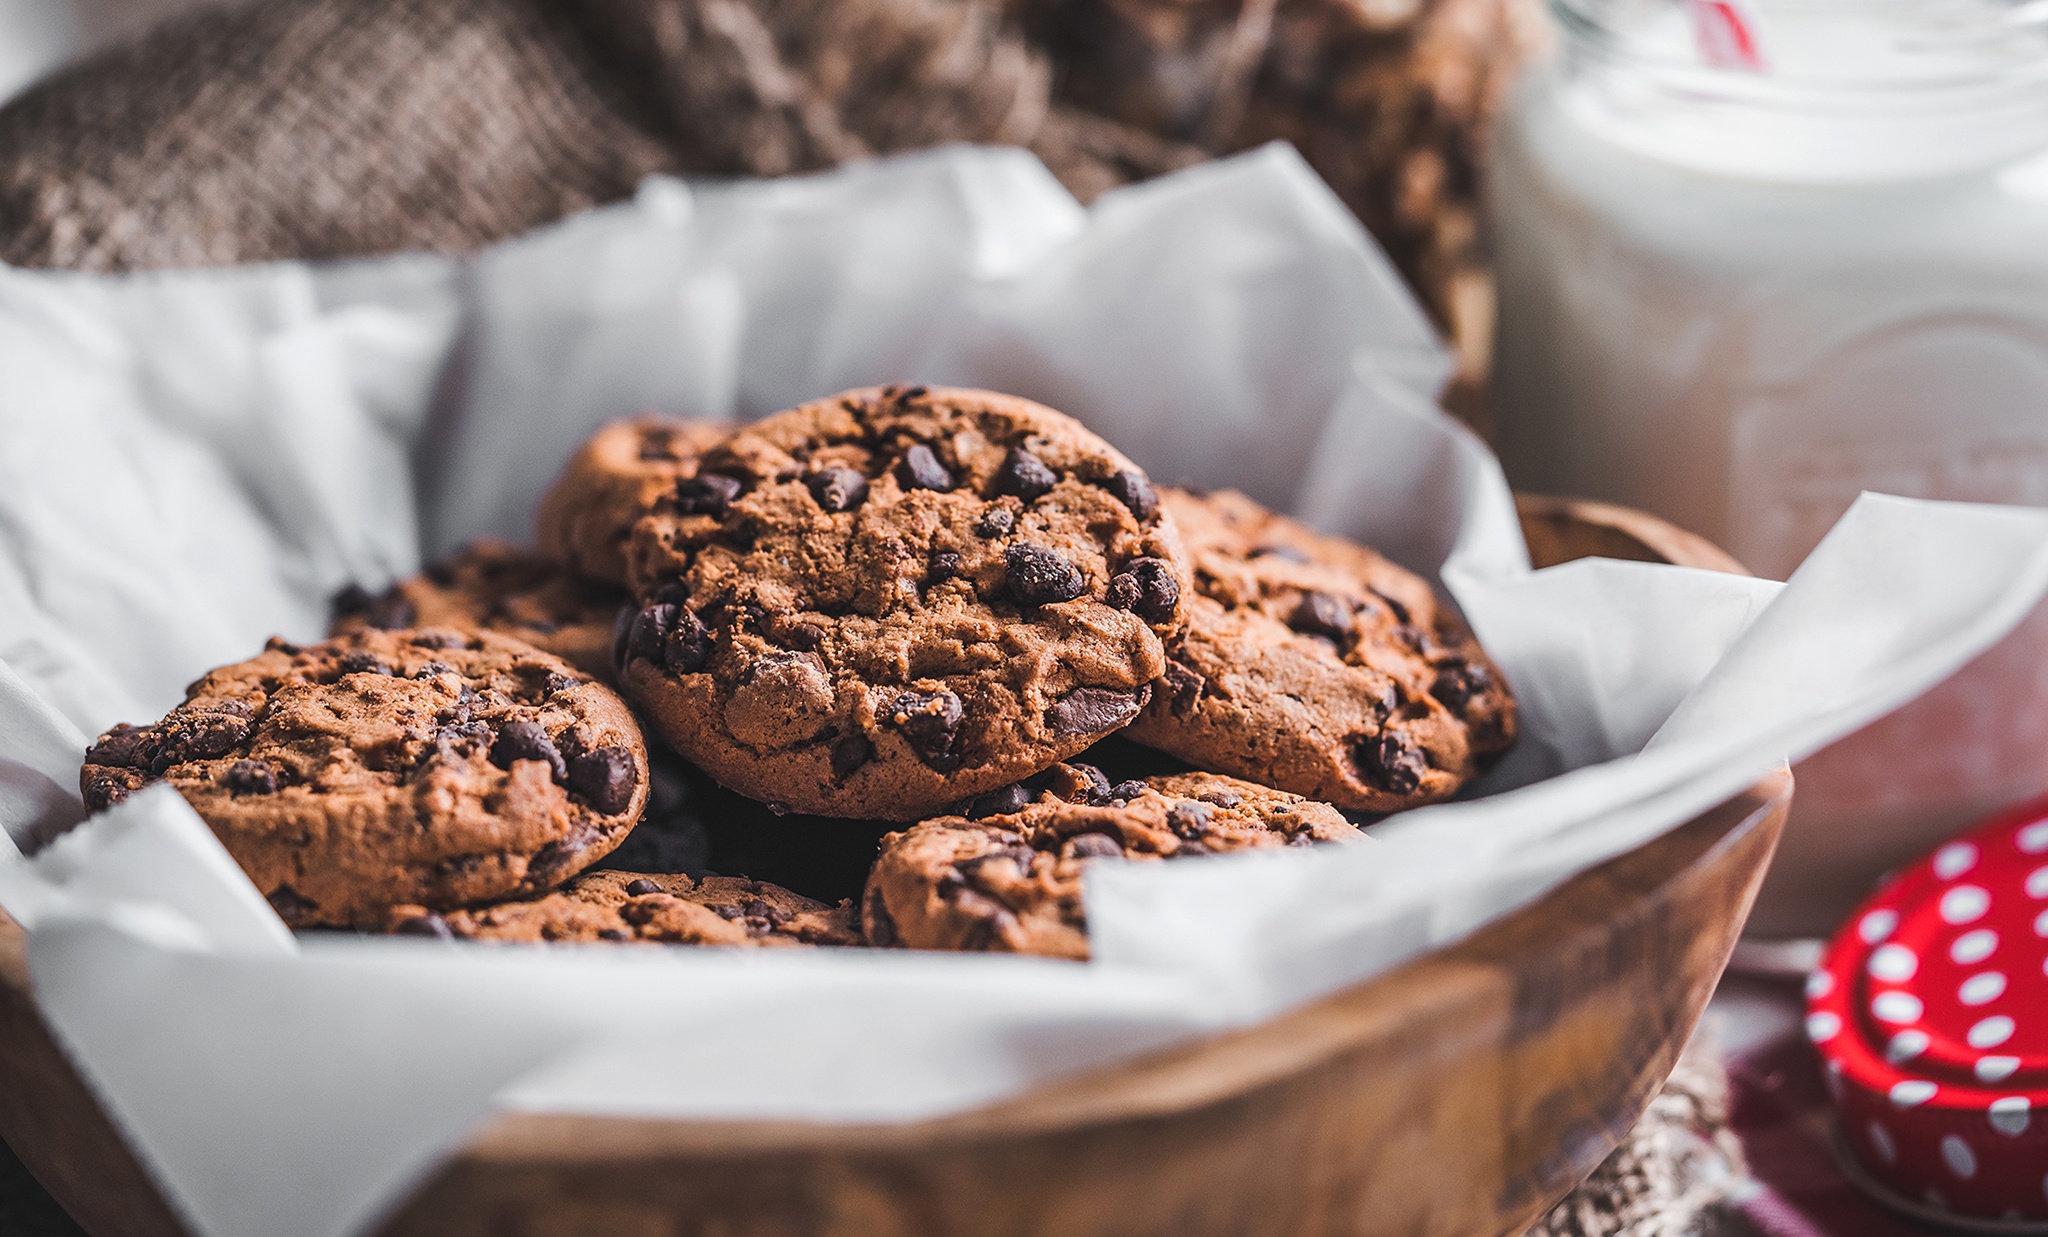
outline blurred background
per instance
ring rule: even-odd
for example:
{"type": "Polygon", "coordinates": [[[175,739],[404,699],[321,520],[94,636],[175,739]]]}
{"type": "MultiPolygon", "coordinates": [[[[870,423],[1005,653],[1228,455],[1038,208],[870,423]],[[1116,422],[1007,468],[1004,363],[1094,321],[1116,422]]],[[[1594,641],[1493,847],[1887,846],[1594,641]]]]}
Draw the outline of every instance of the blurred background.
{"type": "Polygon", "coordinates": [[[138,33],[169,16],[198,6],[203,0],[0,0],[0,103],[56,66],[104,45],[138,33]]]}

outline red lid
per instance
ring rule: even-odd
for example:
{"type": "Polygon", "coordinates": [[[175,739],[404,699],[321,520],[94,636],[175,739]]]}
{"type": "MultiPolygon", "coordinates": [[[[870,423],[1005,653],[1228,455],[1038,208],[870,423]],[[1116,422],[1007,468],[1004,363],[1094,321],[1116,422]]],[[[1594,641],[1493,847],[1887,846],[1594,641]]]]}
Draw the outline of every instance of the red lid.
{"type": "Polygon", "coordinates": [[[1895,1192],[1940,1210],[1984,1218],[2048,1220],[2048,797],[1994,818],[1920,860],[1883,886],[1855,912],[1830,943],[1820,968],[1809,977],[1807,1031],[1823,1058],[1845,1142],[1874,1179],[1895,1192]]]}

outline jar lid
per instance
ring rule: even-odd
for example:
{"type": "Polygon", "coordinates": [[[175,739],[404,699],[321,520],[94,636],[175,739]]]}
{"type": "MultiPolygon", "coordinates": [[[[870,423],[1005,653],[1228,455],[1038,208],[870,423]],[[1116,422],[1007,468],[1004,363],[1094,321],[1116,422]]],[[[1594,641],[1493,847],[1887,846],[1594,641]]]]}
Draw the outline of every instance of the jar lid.
{"type": "Polygon", "coordinates": [[[1880,887],[1840,928],[1807,985],[1807,1032],[1822,1057],[1843,1140],[1872,1178],[1895,1193],[1956,1215],[2013,1220],[2048,1220],[2048,796],[1993,818],[1934,851],[1880,887]]]}

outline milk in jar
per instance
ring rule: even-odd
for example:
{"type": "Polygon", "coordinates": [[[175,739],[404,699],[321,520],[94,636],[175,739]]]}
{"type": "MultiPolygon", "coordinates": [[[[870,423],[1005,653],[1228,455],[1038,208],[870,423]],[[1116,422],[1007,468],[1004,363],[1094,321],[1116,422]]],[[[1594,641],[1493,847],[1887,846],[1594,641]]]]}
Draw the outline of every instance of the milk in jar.
{"type": "MultiPolygon", "coordinates": [[[[1981,0],[1552,0],[1563,34],[1555,60],[1531,72],[1497,135],[1492,210],[1500,299],[1494,395],[1503,460],[1518,489],[1600,498],[1644,508],[1716,540],[1758,573],[1783,578],[1863,490],[1945,499],[2048,505],[2048,5],[1981,0]]],[[[2042,613],[1931,695],[1799,766],[1793,818],[1751,927],[1764,936],[1822,933],[1883,873],[1989,810],[2048,790],[2048,612],[2042,613]]]]}

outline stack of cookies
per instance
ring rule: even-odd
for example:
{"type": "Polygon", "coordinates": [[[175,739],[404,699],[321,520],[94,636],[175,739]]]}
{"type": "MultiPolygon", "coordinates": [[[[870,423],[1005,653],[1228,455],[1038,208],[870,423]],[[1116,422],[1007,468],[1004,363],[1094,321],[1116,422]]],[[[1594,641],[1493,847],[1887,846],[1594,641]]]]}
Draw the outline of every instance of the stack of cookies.
{"type": "Polygon", "coordinates": [[[1088,956],[1081,873],[1097,860],[1153,861],[1268,847],[1342,842],[1384,814],[1451,797],[1515,738],[1515,707],[1501,674],[1428,583],[1363,547],[1319,534],[1240,495],[1164,488],[1077,421],[1030,401],[983,391],[894,386],[845,393],[737,428],[648,418],[605,426],[576,453],[538,508],[538,548],[481,542],[378,595],[346,589],[329,640],[304,647],[276,639],[255,659],[210,672],[164,720],[110,730],[87,753],[81,789],[95,811],[156,780],[178,788],[292,926],[478,939],[902,947],[1088,956]]]}

